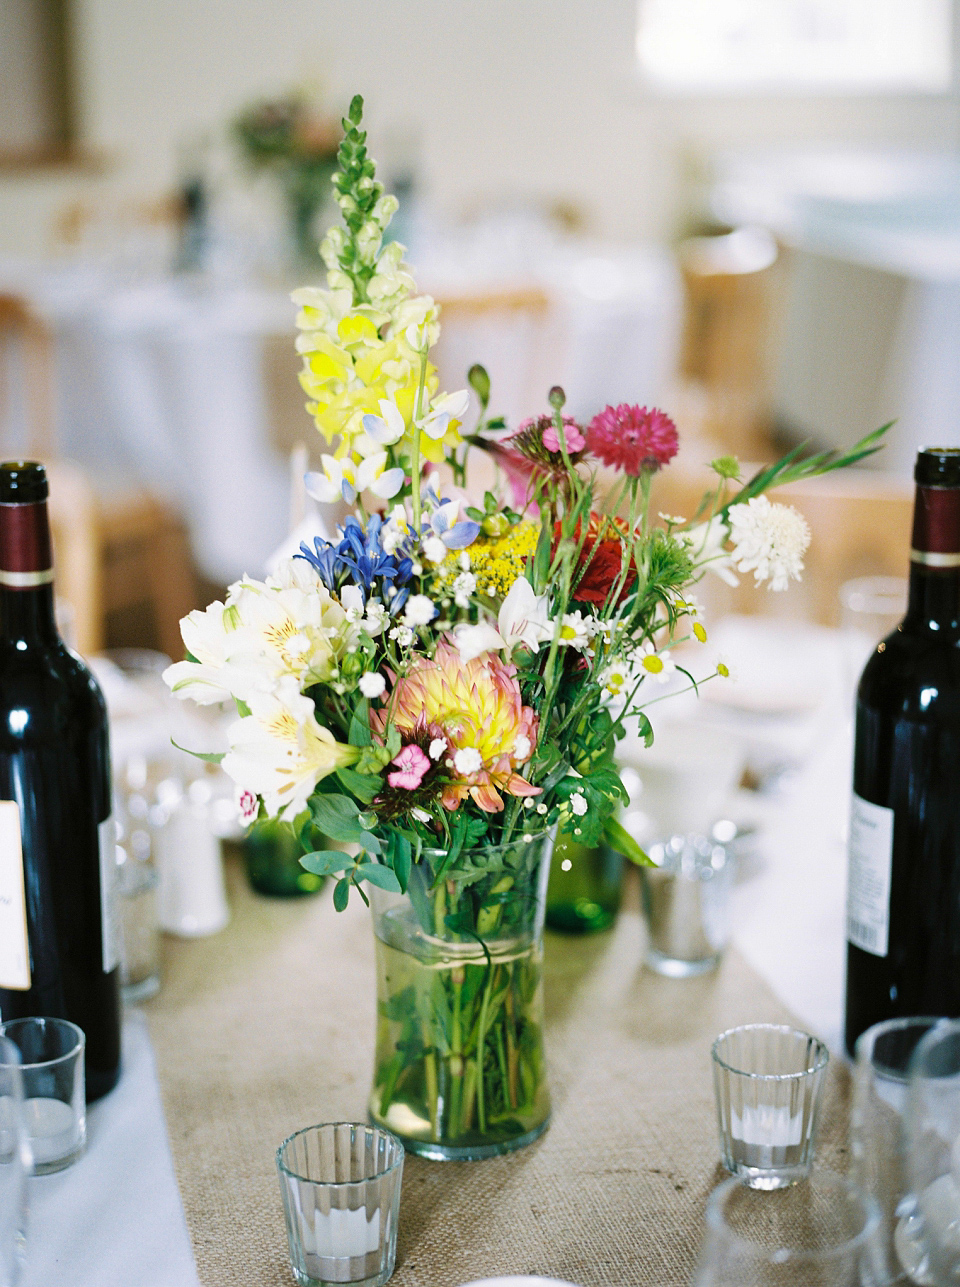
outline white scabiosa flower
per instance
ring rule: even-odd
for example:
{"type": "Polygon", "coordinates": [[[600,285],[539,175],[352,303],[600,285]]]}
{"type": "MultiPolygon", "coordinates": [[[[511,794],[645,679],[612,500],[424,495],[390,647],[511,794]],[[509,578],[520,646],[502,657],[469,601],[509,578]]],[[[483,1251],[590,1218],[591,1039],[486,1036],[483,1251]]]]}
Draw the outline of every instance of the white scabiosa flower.
{"type": "Polygon", "coordinates": [[[810,543],[810,529],[802,515],[794,507],[770,502],[766,496],[758,496],[744,503],[733,505],[728,512],[733,550],[732,558],[739,572],[754,572],[755,584],[770,581],[769,588],[774,591],[786,591],[790,579],[800,580],[804,565],[803,557],[810,543]]]}
{"type": "Polygon", "coordinates": [[[512,754],[514,760],[518,762],[524,762],[529,758],[532,748],[532,744],[530,738],[522,734],[517,737],[512,754]]]}
{"type": "Polygon", "coordinates": [[[420,594],[410,596],[405,607],[403,620],[408,627],[415,627],[428,624],[436,614],[436,607],[428,596],[420,594]]]}
{"type": "Polygon", "coordinates": [[[363,696],[372,699],[382,696],[386,687],[386,681],[383,675],[377,672],[367,672],[360,676],[358,686],[363,696]]]}
{"type": "Polygon", "coordinates": [[[585,795],[581,792],[576,792],[569,799],[570,806],[575,816],[582,817],[588,810],[588,803],[585,795]]]}

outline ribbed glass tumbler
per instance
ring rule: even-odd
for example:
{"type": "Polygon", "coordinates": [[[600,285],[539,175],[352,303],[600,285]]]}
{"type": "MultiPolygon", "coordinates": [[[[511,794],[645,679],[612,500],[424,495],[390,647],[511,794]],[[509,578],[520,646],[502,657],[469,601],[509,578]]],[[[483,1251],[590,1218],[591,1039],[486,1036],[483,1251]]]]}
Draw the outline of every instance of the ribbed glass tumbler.
{"type": "Polygon", "coordinates": [[[823,1041],[786,1025],[756,1024],[734,1028],[718,1036],[712,1048],[714,1082],[723,1165],[752,1188],[775,1189],[790,1185],[807,1176],[812,1162],[814,1138],[829,1055],[823,1041]]]}
{"type": "Polygon", "coordinates": [[[300,1130],[279,1145],[276,1160],[284,1208],[293,1275],[300,1287],[325,1287],[329,1284],[351,1283],[371,1287],[381,1287],[394,1271],[404,1149],[395,1135],[377,1127],[348,1123],[328,1123],[300,1130]]]}

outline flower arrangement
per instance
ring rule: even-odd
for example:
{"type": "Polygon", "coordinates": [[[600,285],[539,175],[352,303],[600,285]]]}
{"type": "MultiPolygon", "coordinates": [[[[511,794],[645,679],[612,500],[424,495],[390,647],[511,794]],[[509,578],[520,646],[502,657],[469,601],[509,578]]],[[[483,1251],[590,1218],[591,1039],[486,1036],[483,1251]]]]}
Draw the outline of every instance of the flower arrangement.
{"type": "Polygon", "coordinates": [[[525,1140],[545,1114],[535,1007],[539,1002],[538,943],[498,956],[497,944],[519,937],[538,885],[544,838],[557,828],[592,846],[603,838],[637,862],[645,857],[615,818],[625,794],[615,763],[615,745],[630,717],[650,744],[654,733],[644,708],[678,675],[694,687],[727,669],[696,677],[673,653],[678,642],[707,639],[691,589],[709,568],[732,580],[740,570],[778,591],[800,575],[810,534],[801,515],[763,495],[775,485],[851,463],[878,449],[882,429],[844,455],[788,456],[744,482],[733,457],[713,461],[717,482],[693,518],[650,521],[650,481],[678,452],[677,429],[664,412],[628,405],[605,407],[585,426],[565,415],[562,389],[549,391],[549,410],[505,435],[487,415],[490,385],[482,368],[472,368],[473,420],[467,390],[444,394],[428,355],[440,332],[437,306],[416,290],[400,245],[382,240],[396,204],[376,180],[355,98],[349,110],[334,183],[346,226],[330,230],[321,246],[328,285],[295,291],[306,403],[329,449],[306,485],[316,499],[356,503],[335,541],[315,540],[263,582],[244,578],[219,602],[182,622],[188,656],[165,673],[173,693],[202,702],[233,701],[239,711],[222,764],[237,786],[241,816],[284,818],[297,832],[308,871],[335,877],[334,904],[342,911],[352,893],[410,894],[417,931],[455,952],[443,973],[432,960],[417,974],[407,933],[377,931],[385,953],[408,954],[380,999],[378,1070],[371,1112],[409,1139],[477,1142],[498,1122],[509,1137],[525,1140]],[[488,492],[478,504],[463,493],[468,450],[487,449],[502,467],[510,499],[488,492]],[[596,477],[599,462],[614,470],[615,492],[604,505],[596,477]]]}

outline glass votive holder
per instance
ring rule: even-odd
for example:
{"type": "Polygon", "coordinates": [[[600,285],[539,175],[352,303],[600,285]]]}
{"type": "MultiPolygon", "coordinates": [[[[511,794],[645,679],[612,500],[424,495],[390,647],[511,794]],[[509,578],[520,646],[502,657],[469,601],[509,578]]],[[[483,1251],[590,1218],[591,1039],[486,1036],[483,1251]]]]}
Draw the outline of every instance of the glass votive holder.
{"type": "Polygon", "coordinates": [[[394,1270],[404,1151],[399,1138],[380,1128],[351,1123],[328,1123],[302,1129],[280,1144],[276,1155],[293,1275],[300,1287],[323,1287],[327,1284],[352,1283],[378,1287],[389,1279],[394,1270]]]}
{"type": "Polygon", "coordinates": [[[773,1193],[760,1193],[736,1177],[727,1179],[713,1191],[707,1202],[705,1235],[693,1280],[694,1287],[879,1287],[885,1281],[879,1249],[879,1212],[872,1198],[842,1177],[815,1168],[805,1182],[773,1193]]]}
{"type": "Polygon", "coordinates": [[[752,1188],[775,1189],[793,1184],[808,1175],[812,1161],[814,1140],[829,1054],[824,1042],[793,1027],[769,1024],[753,1024],[731,1029],[717,1037],[712,1048],[714,1085],[723,1165],[752,1188]]]}
{"type": "Polygon", "coordinates": [[[150,863],[129,857],[119,868],[119,905],[122,933],[121,988],[124,1001],[134,1004],[155,995],[160,987],[159,957],[160,943],[157,902],[158,873],[150,863]]]}
{"type": "Polygon", "coordinates": [[[729,937],[729,910],[734,861],[728,850],[714,841],[699,835],[676,835],[664,843],[651,846],[649,852],[656,866],[641,868],[643,908],[648,930],[647,965],[656,972],[671,977],[687,977],[700,974],[717,967],[729,937]]]}
{"type": "Polygon", "coordinates": [[[36,1174],[41,1175],[63,1170],[79,1158],[84,1151],[86,1135],[84,1073],[85,1035],[77,1025],[63,1019],[30,1017],[10,1020],[0,1025],[0,1034],[19,1048],[21,1059],[20,1069],[23,1091],[23,1119],[36,1174]]]}

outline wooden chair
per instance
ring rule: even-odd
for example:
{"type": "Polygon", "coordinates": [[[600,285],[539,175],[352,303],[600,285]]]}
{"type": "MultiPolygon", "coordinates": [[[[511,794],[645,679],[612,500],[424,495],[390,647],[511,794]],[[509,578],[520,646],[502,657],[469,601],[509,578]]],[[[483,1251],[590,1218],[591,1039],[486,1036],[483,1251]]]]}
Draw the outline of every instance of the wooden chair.
{"type": "Polygon", "coordinates": [[[776,242],[762,230],[744,228],[722,236],[690,238],[679,246],[678,254],[684,286],[685,300],[679,371],[681,381],[696,386],[704,400],[702,432],[728,451],[751,458],[768,458],[771,454],[770,438],[772,393],[771,385],[781,269],[776,242]]]}
{"type": "MultiPolygon", "coordinates": [[[[80,466],[59,456],[55,444],[53,338],[45,321],[18,297],[0,294],[0,358],[11,356],[10,349],[19,348],[27,428],[23,452],[46,463],[50,480],[50,512],[57,570],[57,595],[70,605],[75,646],[83,653],[95,652],[107,645],[109,617],[124,612],[149,613],[154,644],[174,658],[183,654],[178,620],[196,605],[197,596],[186,531],[180,518],[140,487],[104,493],[80,466]]],[[[0,409],[11,402],[0,385],[0,409]]],[[[13,368],[14,362],[0,362],[0,372],[13,368]]]]}

